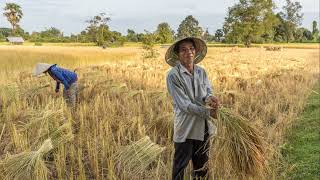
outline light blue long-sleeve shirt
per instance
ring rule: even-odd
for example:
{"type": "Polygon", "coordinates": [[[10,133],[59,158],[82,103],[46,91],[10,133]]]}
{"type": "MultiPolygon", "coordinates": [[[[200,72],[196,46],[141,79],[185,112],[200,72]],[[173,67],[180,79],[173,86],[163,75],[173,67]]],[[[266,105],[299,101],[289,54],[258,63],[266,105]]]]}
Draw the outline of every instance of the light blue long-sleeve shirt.
{"type": "MultiPolygon", "coordinates": [[[[210,111],[208,108],[204,107],[205,103],[205,99],[213,95],[213,92],[211,84],[204,69],[199,66],[194,65],[194,71],[192,75],[184,66],[179,63],[174,67],[170,70],[167,76],[167,88],[170,94],[173,99],[174,111],[175,115],[174,124],[174,134],[173,138],[174,142],[183,142],[187,139],[203,140],[205,131],[205,122],[210,116],[210,111]]],[[[208,126],[209,134],[212,134],[215,128],[212,123],[208,120],[208,126]]]]}

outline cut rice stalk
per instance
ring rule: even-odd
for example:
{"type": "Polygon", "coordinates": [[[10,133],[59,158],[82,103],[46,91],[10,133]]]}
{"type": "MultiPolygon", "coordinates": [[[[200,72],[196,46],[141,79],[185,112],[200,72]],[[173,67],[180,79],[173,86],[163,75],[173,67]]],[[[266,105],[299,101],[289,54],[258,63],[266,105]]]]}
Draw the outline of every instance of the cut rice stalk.
{"type": "Polygon", "coordinates": [[[219,175],[226,176],[230,177],[231,174],[239,179],[243,179],[263,177],[265,169],[265,145],[262,137],[259,132],[248,120],[241,116],[225,108],[220,108],[218,114],[218,119],[212,119],[217,126],[217,136],[214,141],[214,154],[213,152],[214,160],[214,172],[219,175]]]}

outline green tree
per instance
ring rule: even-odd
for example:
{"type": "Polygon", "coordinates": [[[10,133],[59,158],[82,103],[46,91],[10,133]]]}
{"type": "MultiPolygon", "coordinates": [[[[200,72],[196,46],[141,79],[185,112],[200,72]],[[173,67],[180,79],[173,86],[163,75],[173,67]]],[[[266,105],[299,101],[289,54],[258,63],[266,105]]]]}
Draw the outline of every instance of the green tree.
{"type": "Polygon", "coordinates": [[[300,12],[302,8],[302,5],[298,2],[293,2],[290,0],[286,0],[286,4],[287,5],[283,6],[283,11],[279,13],[281,17],[283,20],[283,24],[285,35],[285,39],[287,43],[294,39],[294,33],[299,25],[301,25],[302,17],[303,19],[303,14],[301,13],[300,12]]]}
{"type": "Polygon", "coordinates": [[[30,36],[30,41],[33,42],[42,42],[43,41],[41,37],[39,32],[32,32],[30,36]]]}
{"type": "Polygon", "coordinates": [[[215,37],[218,42],[220,42],[222,37],[223,37],[224,33],[223,35],[223,30],[221,29],[217,29],[215,33],[215,37]]]}
{"type": "Polygon", "coordinates": [[[108,36],[107,34],[105,38],[106,40],[106,45],[108,46],[112,46],[116,47],[119,46],[123,46],[124,43],[126,39],[124,36],[122,36],[120,32],[114,31],[109,31],[109,32],[108,36]]]}
{"type": "Polygon", "coordinates": [[[5,5],[4,10],[5,12],[2,14],[5,16],[12,26],[12,35],[15,35],[15,31],[19,22],[23,15],[21,8],[18,4],[12,3],[6,3],[6,7],[5,5]]]}
{"type": "Polygon", "coordinates": [[[153,33],[151,33],[145,30],[145,35],[143,37],[142,43],[142,47],[144,50],[143,55],[143,59],[155,59],[159,54],[157,50],[155,48],[156,40],[157,36],[153,33]]]}
{"type": "Polygon", "coordinates": [[[278,12],[276,16],[279,22],[279,24],[275,27],[274,28],[274,38],[273,40],[277,42],[281,42],[285,41],[286,37],[284,22],[286,20],[282,19],[282,18],[280,14],[281,13],[279,13],[278,12]]]}
{"type": "Polygon", "coordinates": [[[165,43],[169,43],[173,42],[174,38],[174,32],[170,27],[168,23],[164,22],[159,24],[155,33],[157,40],[157,42],[164,44],[165,43]]]}
{"type": "Polygon", "coordinates": [[[296,42],[302,42],[308,39],[304,38],[303,34],[304,32],[304,28],[300,28],[296,29],[296,30],[293,34],[294,38],[296,42]]]}
{"type": "Polygon", "coordinates": [[[0,28],[0,35],[1,33],[3,37],[8,37],[12,31],[12,29],[8,28],[0,28]]]}
{"type": "Polygon", "coordinates": [[[199,22],[191,15],[189,15],[182,21],[178,28],[177,33],[177,38],[180,39],[187,37],[201,37],[203,31],[201,27],[199,26],[199,22]]]}
{"type": "Polygon", "coordinates": [[[95,16],[91,19],[85,22],[89,23],[89,25],[87,28],[87,33],[91,41],[97,43],[97,45],[101,45],[100,46],[105,44],[106,38],[110,34],[109,30],[109,26],[107,24],[111,19],[110,17],[105,14],[107,13],[101,13],[95,16]]]}
{"type": "Polygon", "coordinates": [[[99,24],[101,25],[97,28],[96,37],[96,42],[98,46],[106,46],[106,45],[114,42],[114,38],[112,37],[112,33],[109,29],[109,26],[105,24],[99,24]]]}
{"type": "Polygon", "coordinates": [[[90,39],[88,37],[87,32],[83,30],[83,32],[82,30],[78,36],[78,41],[81,42],[90,42],[90,39]]]}
{"type": "Polygon", "coordinates": [[[40,31],[42,32],[40,33],[42,37],[46,38],[55,37],[53,38],[58,38],[63,36],[61,31],[58,29],[54,27],[52,27],[44,31],[40,31]]]}
{"type": "Polygon", "coordinates": [[[127,32],[127,36],[126,37],[129,42],[138,42],[138,39],[137,35],[134,30],[128,29],[127,32]]]}
{"type": "Polygon", "coordinates": [[[263,22],[262,31],[262,35],[261,35],[263,42],[273,42],[276,32],[275,33],[275,28],[280,24],[280,20],[279,19],[274,13],[274,12],[270,10],[265,15],[263,22]]]}
{"type": "Polygon", "coordinates": [[[0,34],[0,42],[1,42],[5,41],[5,37],[1,32],[0,34]]]}
{"type": "Polygon", "coordinates": [[[313,21],[312,26],[312,32],[313,40],[316,41],[319,37],[319,30],[317,25],[317,21],[313,21]]]}
{"type": "Polygon", "coordinates": [[[312,32],[305,28],[302,29],[304,29],[303,33],[303,37],[310,41],[311,40],[313,39],[312,32]]]}
{"type": "Polygon", "coordinates": [[[312,41],[311,40],[313,39],[312,32],[305,28],[301,27],[302,28],[297,28],[295,32],[294,33],[294,37],[296,42],[312,41]]]}
{"type": "MultiPolygon", "coordinates": [[[[66,42],[70,41],[70,38],[68,37],[64,37],[62,32],[58,29],[54,27],[50,27],[50,28],[40,32],[32,32],[31,36],[30,34],[29,36],[29,40],[32,42],[66,42]]],[[[25,35],[23,36],[26,36],[26,32],[25,35]]]]}
{"type": "Polygon", "coordinates": [[[15,34],[22,37],[24,40],[28,40],[30,37],[29,33],[24,31],[18,24],[16,27],[15,34]]]}
{"type": "Polygon", "coordinates": [[[138,42],[143,42],[145,38],[144,39],[145,34],[143,33],[138,33],[137,36],[138,42]]]}
{"type": "Polygon", "coordinates": [[[250,46],[252,42],[258,40],[265,33],[271,30],[275,24],[274,20],[274,16],[273,9],[274,5],[272,0],[240,0],[239,3],[229,8],[227,17],[226,17],[224,22],[223,29],[225,36],[227,42],[238,43],[243,42],[247,48],[250,46]]]}

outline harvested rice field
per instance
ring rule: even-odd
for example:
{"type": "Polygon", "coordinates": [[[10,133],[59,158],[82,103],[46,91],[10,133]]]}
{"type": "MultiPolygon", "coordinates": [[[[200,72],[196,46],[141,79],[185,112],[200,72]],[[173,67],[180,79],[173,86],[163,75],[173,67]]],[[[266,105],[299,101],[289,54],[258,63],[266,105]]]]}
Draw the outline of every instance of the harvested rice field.
{"type": "MultiPolygon", "coordinates": [[[[15,46],[1,45],[0,51],[0,179],[133,179],[171,179],[173,151],[173,112],[172,101],[166,89],[166,74],[171,67],[163,61],[167,47],[156,47],[159,54],[158,58],[144,59],[142,47],[125,47],[104,49],[92,46],[86,47],[40,46],[15,46]],[[55,82],[50,76],[32,77],[32,70],[37,62],[53,63],[65,68],[74,70],[78,73],[80,89],[79,104],[73,112],[66,105],[62,96],[62,91],[55,93],[55,82]]],[[[220,100],[222,105],[243,118],[260,133],[263,145],[258,147],[264,152],[264,161],[258,176],[245,177],[228,163],[216,164],[222,162],[221,157],[226,157],[226,152],[211,146],[209,168],[211,177],[218,179],[286,179],[285,170],[288,166],[282,162],[281,149],[284,142],[284,132],[301,113],[308,97],[313,92],[312,88],[319,82],[319,44],[315,44],[313,49],[304,49],[284,48],[278,51],[268,51],[264,48],[209,47],[206,58],[199,65],[205,68],[214,89],[214,93],[220,100]],[[217,170],[220,166],[225,168],[217,170]]],[[[212,144],[220,138],[219,134],[212,138],[212,144]]],[[[262,158],[253,155],[249,157],[262,158]]],[[[189,164],[188,171],[192,169],[189,164]]]]}

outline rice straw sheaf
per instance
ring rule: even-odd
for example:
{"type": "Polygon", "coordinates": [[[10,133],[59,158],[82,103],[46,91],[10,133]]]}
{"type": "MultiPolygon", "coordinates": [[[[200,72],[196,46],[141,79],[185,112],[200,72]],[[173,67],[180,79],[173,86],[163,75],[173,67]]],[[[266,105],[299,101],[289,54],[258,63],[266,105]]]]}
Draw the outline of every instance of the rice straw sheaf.
{"type": "Polygon", "coordinates": [[[214,141],[214,154],[213,152],[214,160],[214,173],[220,176],[225,176],[223,178],[234,176],[238,179],[247,179],[251,178],[255,179],[259,179],[263,177],[265,168],[265,158],[264,141],[262,137],[258,131],[248,120],[236,113],[226,108],[222,107],[218,111],[217,119],[212,119],[217,127],[217,133],[216,137],[214,141]]]}
{"type": "Polygon", "coordinates": [[[117,163],[123,171],[132,175],[137,175],[135,174],[143,173],[148,166],[158,158],[158,157],[165,148],[158,145],[151,141],[149,137],[145,135],[145,137],[135,142],[134,142],[130,145],[124,147],[120,152],[120,153],[115,156],[117,160],[117,163]]]}
{"type": "Polygon", "coordinates": [[[38,179],[36,180],[48,179],[47,174],[48,174],[48,170],[43,159],[43,158],[47,153],[53,149],[53,147],[51,139],[48,139],[44,141],[44,142],[41,146],[37,151],[24,152],[14,155],[8,157],[2,161],[0,163],[0,170],[1,174],[3,174],[4,179],[8,180],[15,179],[21,180],[28,179],[38,179]]]}

